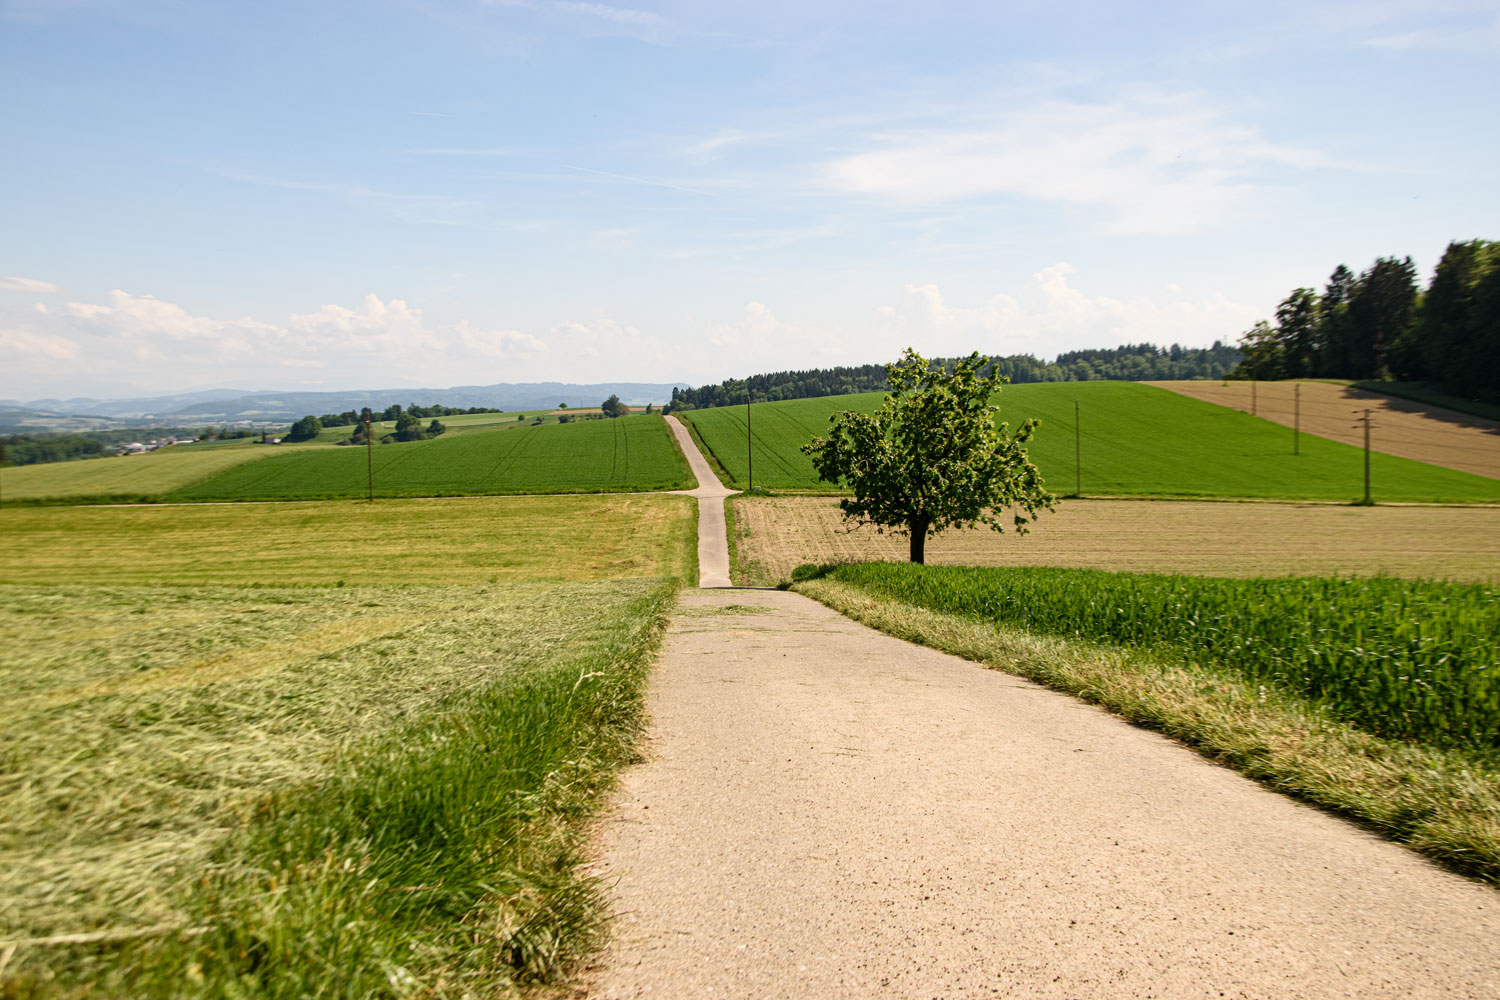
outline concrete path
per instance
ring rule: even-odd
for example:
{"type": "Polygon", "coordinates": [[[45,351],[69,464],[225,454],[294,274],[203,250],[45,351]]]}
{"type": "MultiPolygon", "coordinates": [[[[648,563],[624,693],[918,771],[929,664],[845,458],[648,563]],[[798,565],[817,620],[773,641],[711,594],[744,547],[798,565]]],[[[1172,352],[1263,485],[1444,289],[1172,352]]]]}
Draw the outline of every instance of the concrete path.
{"type": "Polygon", "coordinates": [[[1159,736],[1025,681],[866,629],[799,595],[774,591],[702,590],[687,593],[670,629],[649,697],[651,762],[628,771],[603,837],[601,872],[612,887],[617,937],[591,988],[597,998],[1160,998],[1500,998],[1500,893],[1446,872],[1354,826],[1280,796],[1159,736]]]}
{"type": "Polygon", "coordinates": [[[699,512],[698,544],[699,584],[701,588],[732,587],[730,576],[724,498],[739,492],[723,486],[687,430],[675,416],[667,415],[664,419],[674,434],[698,483],[697,489],[687,491],[673,491],[698,498],[699,512]]]}

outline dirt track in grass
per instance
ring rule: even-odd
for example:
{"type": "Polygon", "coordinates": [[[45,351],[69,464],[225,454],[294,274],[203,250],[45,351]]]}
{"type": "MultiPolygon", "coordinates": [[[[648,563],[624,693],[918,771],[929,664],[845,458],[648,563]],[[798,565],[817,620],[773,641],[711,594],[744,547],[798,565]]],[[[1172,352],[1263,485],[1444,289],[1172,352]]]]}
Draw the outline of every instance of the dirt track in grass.
{"type": "Polygon", "coordinates": [[[1344,385],[1312,381],[1287,381],[1269,382],[1188,380],[1146,383],[1203,401],[1251,412],[1252,404],[1256,415],[1292,428],[1297,407],[1294,386],[1300,386],[1300,423],[1302,431],[1352,445],[1363,446],[1363,426],[1356,418],[1366,407],[1372,410],[1371,446],[1373,450],[1493,478],[1500,478],[1500,422],[1344,385]]]}
{"type": "MultiPolygon", "coordinates": [[[[1052,514],[1044,513],[1026,536],[988,531],[950,531],[927,541],[927,562],[935,564],[1047,566],[1231,576],[1282,575],[1389,575],[1473,582],[1500,582],[1500,507],[1358,507],[1334,505],[1108,500],[1067,500],[1052,514]]],[[[907,559],[907,539],[869,529],[846,532],[835,500],[811,497],[735,498],[739,580],[756,586],[784,580],[801,563],[907,559]]]]}

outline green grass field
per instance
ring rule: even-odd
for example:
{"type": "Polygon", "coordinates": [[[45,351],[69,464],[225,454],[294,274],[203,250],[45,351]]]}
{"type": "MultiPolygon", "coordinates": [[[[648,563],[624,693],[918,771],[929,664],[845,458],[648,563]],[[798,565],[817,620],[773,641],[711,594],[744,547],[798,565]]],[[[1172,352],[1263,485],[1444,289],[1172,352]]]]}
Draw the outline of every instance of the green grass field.
{"type": "MultiPolygon", "coordinates": [[[[284,461],[289,455],[348,449],[337,446],[353,434],[355,426],[328,427],[313,441],[272,446],[248,438],[178,445],[141,455],[93,459],[0,469],[0,497],[10,502],[151,502],[200,483],[235,467],[263,459],[276,458],[284,461]]],[[[432,443],[496,431],[527,434],[541,427],[557,428],[559,418],[548,411],[468,414],[440,418],[448,430],[432,443]]],[[[468,489],[430,493],[420,490],[396,495],[449,495],[489,491],[468,489]]],[[[376,439],[394,429],[393,421],[374,424],[376,439]]],[[[380,463],[389,464],[395,456],[380,455],[380,463]]],[[[376,448],[409,448],[410,445],[381,445],[376,448]]],[[[578,421],[599,426],[605,421],[578,421]]],[[[541,492],[522,489],[513,492],[541,492]]]]}
{"type": "Polygon", "coordinates": [[[173,446],[142,455],[100,458],[0,469],[0,487],[5,501],[33,501],[44,499],[91,498],[128,501],[156,498],[236,466],[285,454],[286,450],[302,451],[315,446],[306,444],[277,446],[259,445],[248,439],[173,446]]]}
{"type": "MultiPolygon", "coordinates": [[[[428,441],[376,446],[373,451],[376,496],[383,497],[545,493],[646,491],[692,487],[692,478],[661,417],[639,416],[444,436],[428,441]]],[[[364,448],[346,447],[295,453],[228,470],[170,494],[167,499],[182,501],[270,500],[346,498],[367,495],[367,458],[364,448]]]]}
{"type": "MultiPolygon", "coordinates": [[[[1149,386],[1121,381],[1008,385],[998,397],[1002,418],[1014,427],[1029,416],[1042,420],[1029,452],[1053,493],[1070,494],[1075,487],[1074,401],[1081,411],[1082,490],[1085,495],[1269,498],[1350,501],[1363,495],[1363,458],[1361,450],[1303,433],[1300,455],[1292,455],[1291,431],[1277,424],[1149,386]]],[[[753,415],[755,484],[775,489],[826,490],[799,448],[813,437],[826,434],[829,414],[839,410],[872,411],[879,408],[882,394],[860,394],[755,405],[753,415]]],[[[1378,502],[1500,502],[1500,481],[1377,453],[1372,458],[1373,497],[1378,502]]],[[[749,480],[744,406],[681,412],[738,488],[749,480]]]]}
{"type": "Polygon", "coordinates": [[[630,757],[651,654],[679,582],[696,577],[695,506],[688,497],[608,495],[218,506],[0,509],[9,555],[0,570],[0,683],[8,694],[0,738],[0,996],[213,996],[318,997],[406,994],[411,983],[460,983],[465,994],[508,995],[514,984],[548,980],[588,951],[600,925],[593,885],[577,873],[590,817],[615,768],[630,757]]]}

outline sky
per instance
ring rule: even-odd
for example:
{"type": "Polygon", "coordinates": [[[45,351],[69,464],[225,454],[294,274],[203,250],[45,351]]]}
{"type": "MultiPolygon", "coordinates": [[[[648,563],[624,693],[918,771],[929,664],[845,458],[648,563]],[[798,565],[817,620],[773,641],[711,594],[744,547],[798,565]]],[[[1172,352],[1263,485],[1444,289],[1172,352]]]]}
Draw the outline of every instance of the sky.
{"type": "Polygon", "coordinates": [[[1196,346],[1235,339],[1296,286],[1319,287],[1340,262],[1359,272],[1380,255],[1412,256],[1425,280],[1450,239],[1500,238],[1500,2],[980,3],[375,0],[345,4],[168,0],[0,0],[0,398],[119,397],[214,388],[322,390],[553,381],[711,382],[771,370],[891,361],[908,345],[929,356],[1058,352],[1142,342],[1196,346]]]}

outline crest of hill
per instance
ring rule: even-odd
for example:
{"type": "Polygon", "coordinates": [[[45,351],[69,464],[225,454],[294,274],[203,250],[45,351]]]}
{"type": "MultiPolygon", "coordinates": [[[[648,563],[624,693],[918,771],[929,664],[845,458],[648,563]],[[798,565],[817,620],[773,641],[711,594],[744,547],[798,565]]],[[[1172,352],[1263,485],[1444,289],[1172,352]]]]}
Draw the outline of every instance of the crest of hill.
{"type": "MultiPolygon", "coordinates": [[[[993,359],[992,367],[1014,384],[1103,380],[1130,381],[1221,379],[1242,360],[1241,351],[1217,340],[1210,348],[1186,348],[1176,344],[1163,348],[1147,343],[1112,348],[1066,352],[1047,363],[1031,355],[1014,355],[993,359]],[[1169,377],[1156,372],[1174,372],[1169,377]]],[[[745,403],[747,394],[756,401],[777,401],[884,391],[888,389],[884,364],[777,372],[673,391],[669,410],[687,410],[745,403]]],[[[951,367],[955,359],[935,359],[935,364],[951,367]]]]}

